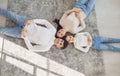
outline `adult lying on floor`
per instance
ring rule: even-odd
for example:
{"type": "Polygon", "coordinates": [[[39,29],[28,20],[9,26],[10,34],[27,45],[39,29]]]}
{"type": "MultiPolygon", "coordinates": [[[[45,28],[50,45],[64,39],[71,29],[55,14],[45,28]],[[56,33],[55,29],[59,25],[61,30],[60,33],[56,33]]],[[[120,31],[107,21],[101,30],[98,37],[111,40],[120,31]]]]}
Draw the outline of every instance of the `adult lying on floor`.
{"type": "Polygon", "coordinates": [[[92,10],[95,4],[96,0],[76,0],[76,3],[74,8],[65,12],[61,18],[59,24],[60,22],[60,26],[63,28],[59,28],[58,32],[57,33],[57,37],[63,38],[61,37],[65,36],[66,32],[71,32],[69,33],[75,34],[83,30],[86,26],[84,19],[87,17],[92,10]]]}
{"type": "Polygon", "coordinates": [[[46,20],[44,19],[35,19],[29,20],[25,17],[18,15],[10,11],[6,10],[0,8],[0,15],[2,15],[8,18],[13,21],[13,22],[17,24],[17,26],[11,27],[0,27],[0,33],[1,33],[8,36],[16,38],[23,38],[28,49],[32,51],[39,52],[44,52],[50,50],[50,48],[53,46],[51,45],[55,45],[58,49],[59,48],[63,49],[66,48],[68,43],[66,42],[68,41],[59,38],[55,38],[55,36],[56,30],[54,26],[46,20]],[[37,44],[33,46],[32,43],[37,44]]]}

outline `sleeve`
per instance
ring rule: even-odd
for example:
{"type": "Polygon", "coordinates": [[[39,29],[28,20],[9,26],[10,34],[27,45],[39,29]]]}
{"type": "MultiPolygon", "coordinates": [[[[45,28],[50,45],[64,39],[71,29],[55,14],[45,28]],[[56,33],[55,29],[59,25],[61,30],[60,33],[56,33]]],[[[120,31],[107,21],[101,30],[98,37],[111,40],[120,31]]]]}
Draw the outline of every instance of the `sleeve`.
{"type": "Polygon", "coordinates": [[[34,19],[34,22],[40,24],[44,25],[49,29],[50,29],[55,32],[56,32],[56,29],[55,28],[51,23],[44,19],[34,19]]]}
{"type": "Polygon", "coordinates": [[[64,16],[68,16],[71,12],[72,14],[73,10],[69,10],[67,11],[62,15],[64,16]]]}
{"type": "Polygon", "coordinates": [[[65,12],[61,18],[59,23],[61,24],[61,27],[63,23],[64,24],[65,19],[69,14],[73,12],[73,10],[69,10],[65,12]]]}
{"type": "Polygon", "coordinates": [[[30,51],[38,52],[42,52],[49,51],[50,47],[48,46],[43,46],[37,45],[33,46],[30,42],[26,36],[24,39],[24,40],[27,47],[30,51]]]}
{"type": "MultiPolygon", "coordinates": [[[[90,45],[84,46],[86,47],[82,46],[77,46],[75,43],[75,48],[86,53],[87,52],[89,51],[90,45]]],[[[82,32],[84,33],[79,33],[75,35],[78,36],[84,35],[88,37],[89,36],[91,35],[87,32],[82,32]]]]}
{"type": "Polygon", "coordinates": [[[77,27],[76,32],[79,32],[83,30],[84,28],[85,30],[86,25],[84,21],[85,20],[80,20],[81,24],[82,25],[78,26],[78,29],[77,27]]]}
{"type": "Polygon", "coordinates": [[[80,46],[78,47],[74,47],[77,49],[83,52],[87,53],[89,50],[90,46],[82,47],[84,46],[80,46]]]}
{"type": "Polygon", "coordinates": [[[87,36],[90,36],[90,33],[86,32],[82,33],[87,36]]]}

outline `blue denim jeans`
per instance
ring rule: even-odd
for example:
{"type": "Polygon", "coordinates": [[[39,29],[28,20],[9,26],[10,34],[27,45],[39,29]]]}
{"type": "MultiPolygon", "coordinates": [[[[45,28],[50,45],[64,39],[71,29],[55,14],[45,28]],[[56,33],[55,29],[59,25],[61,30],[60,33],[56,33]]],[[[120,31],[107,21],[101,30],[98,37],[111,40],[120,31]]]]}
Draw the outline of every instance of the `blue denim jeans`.
{"type": "Polygon", "coordinates": [[[24,26],[24,22],[28,19],[26,17],[20,16],[10,11],[3,9],[0,8],[0,15],[1,15],[11,20],[18,25],[14,27],[0,27],[0,33],[2,34],[16,38],[21,38],[21,30],[24,26]]]}
{"type": "Polygon", "coordinates": [[[107,38],[98,36],[93,36],[93,41],[92,48],[99,50],[110,50],[116,52],[120,52],[120,48],[116,47],[113,46],[108,44],[109,43],[120,43],[120,39],[111,38],[107,38]]]}
{"type": "Polygon", "coordinates": [[[95,4],[96,0],[76,0],[75,8],[76,6],[76,8],[80,8],[83,9],[83,10],[87,16],[90,12],[91,12],[95,4]]]}

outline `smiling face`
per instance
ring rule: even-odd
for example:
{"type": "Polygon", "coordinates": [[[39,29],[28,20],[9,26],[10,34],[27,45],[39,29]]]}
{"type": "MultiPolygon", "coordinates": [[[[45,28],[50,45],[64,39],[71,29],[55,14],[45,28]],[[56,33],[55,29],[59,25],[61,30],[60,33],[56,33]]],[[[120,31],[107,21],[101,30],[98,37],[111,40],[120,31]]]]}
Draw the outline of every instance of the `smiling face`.
{"type": "Polygon", "coordinates": [[[60,37],[61,38],[65,36],[66,32],[66,30],[62,28],[63,29],[60,29],[57,33],[57,37],[60,37]]]}
{"type": "Polygon", "coordinates": [[[64,47],[64,40],[59,38],[56,38],[54,42],[54,44],[57,48],[61,48],[64,47]]]}
{"type": "Polygon", "coordinates": [[[68,42],[69,43],[73,43],[74,41],[74,37],[71,35],[70,35],[66,37],[66,39],[68,42]]]}

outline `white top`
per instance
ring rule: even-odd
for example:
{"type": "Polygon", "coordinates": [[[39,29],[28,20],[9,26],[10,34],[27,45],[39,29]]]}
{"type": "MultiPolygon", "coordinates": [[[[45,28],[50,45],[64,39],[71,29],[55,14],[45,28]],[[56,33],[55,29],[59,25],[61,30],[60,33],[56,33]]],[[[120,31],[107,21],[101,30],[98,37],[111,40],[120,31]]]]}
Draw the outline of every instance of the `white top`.
{"type": "Polygon", "coordinates": [[[46,20],[42,19],[34,19],[33,21],[35,22],[29,25],[27,25],[23,28],[27,30],[27,35],[24,39],[25,43],[29,50],[37,52],[44,52],[49,50],[54,43],[56,30],[54,26],[46,20]],[[31,43],[37,44],[33,46],[31,43]],[[37,24],[41,24],[42,25],[37,25],[37,24]],[[46,27],[41,26],[43,25],[46,27]]]}
{"type": "Polygon", "coordinates": [[[88,52],[90,47],[92,46],[92,42],[89,44],[88,41],[89,36],[90,37],[91,41],[92,39],[91,35],[87,32],[82,32],[84,33],[77,33],[74,38],[74,44],[75,48],[79,50],[84,52],[88,52]]]}
{"type": "MultiPolygon", "coordinates": [[[[66,29],[67,31],[73,33],[74,34],[77,33],[83,30],[86,27],[85,22],[83,20],[80,20],[76,17],[75,12],[71,12],[71,10],[69,10],[68,11],[64,13],[64,15],[62,16],[62,18],[60,19],[60,24],[63,28],[66,29]],[[68,15],[69,12],[70,14],[68,15]],[[71,13],[70,12],[71,12],[71,13]]],[[[84,20],[86,16],[85,13],[83,11],[80,12],[80,16],[82,16],[84,20]]]]}

